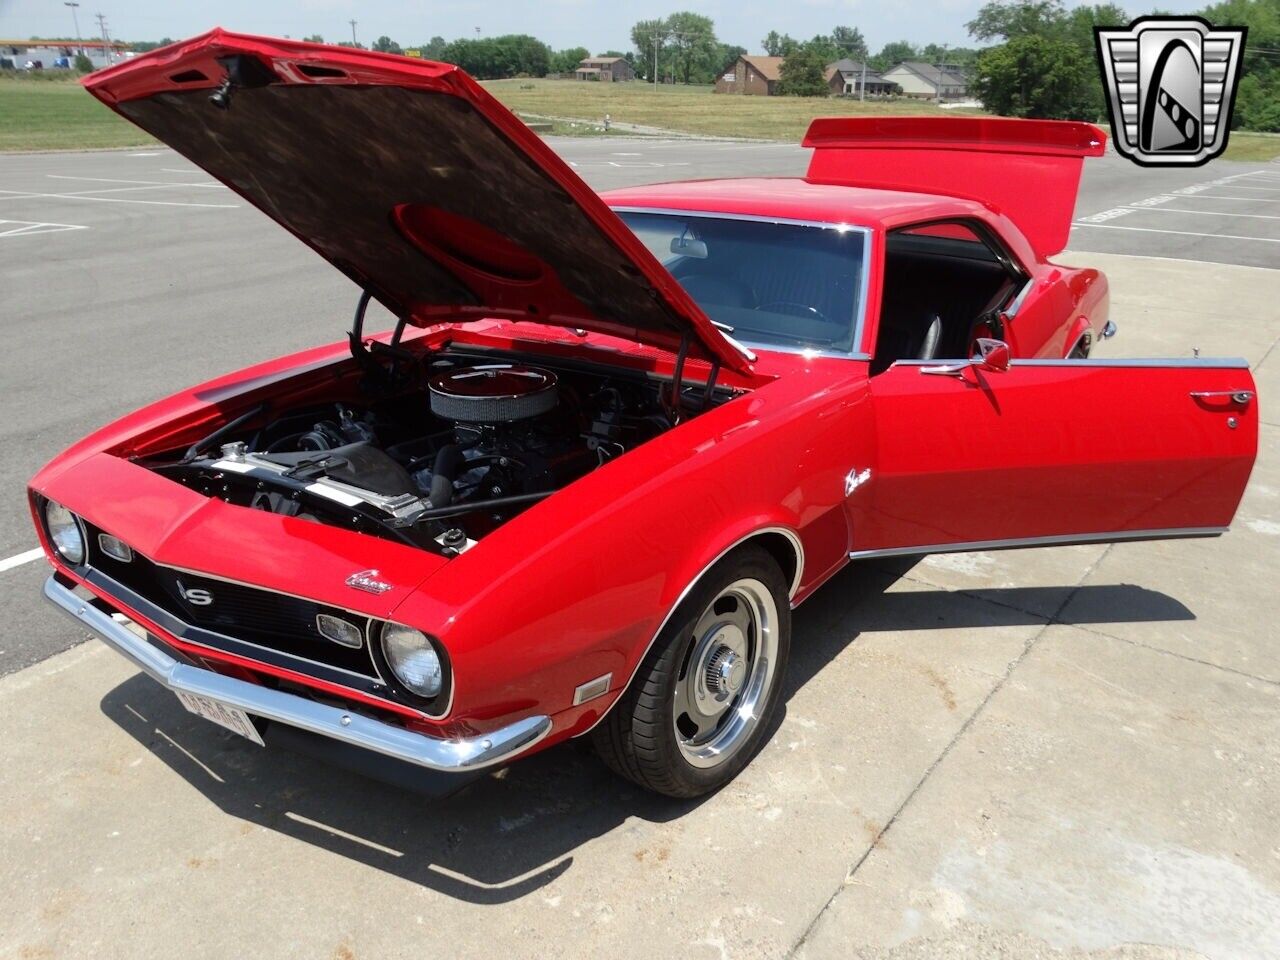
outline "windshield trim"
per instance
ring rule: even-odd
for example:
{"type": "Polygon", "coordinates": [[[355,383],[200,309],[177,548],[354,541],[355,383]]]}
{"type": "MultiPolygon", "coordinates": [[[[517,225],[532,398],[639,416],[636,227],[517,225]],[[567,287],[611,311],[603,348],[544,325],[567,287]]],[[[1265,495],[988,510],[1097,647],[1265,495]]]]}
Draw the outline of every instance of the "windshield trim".
{"type": "Polygon", "coordinates": [[[870,227],[842,222],[823,221],[782,217],[658,207],[626,206],[611,206],[615,214],[647,214],[676,216],[688,218],[719,219],[783,224],[844,232],[860,232],[864,238],[864,259],[852,340],[855,349],[845,351],[764,343],[743,339],[743,344],[759,351],[787,353],[813,357],[830,357],[863,361],[870,361],[871,355],[860,348],[864,342],[871,261],[873,254],[873,231],[870,227]]]}

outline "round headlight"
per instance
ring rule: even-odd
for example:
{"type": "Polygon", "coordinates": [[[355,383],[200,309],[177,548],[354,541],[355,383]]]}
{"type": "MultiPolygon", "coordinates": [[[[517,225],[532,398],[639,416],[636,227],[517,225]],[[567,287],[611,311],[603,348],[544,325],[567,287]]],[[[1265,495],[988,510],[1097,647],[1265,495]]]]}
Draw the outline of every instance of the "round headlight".
{"type": "Polygon", "coordinates": [[[382,649],[388,663],[395,675],[404,686],[414,693],[424,697],[433,697],[439,694],[443,687],[442,663],[439,656],[431,642],[422,632],[400,624],[388,623],[383,626],[381,633],[382,649]]]}
{"type": "Polygon", "coordinates": [[[44,507],[44,514],[47,531],[54,546],[63,559],[72,564],[78,565],[85,561],[85,542],[82,530],[76,516],[60,504],[49,500],[44,507]]]}

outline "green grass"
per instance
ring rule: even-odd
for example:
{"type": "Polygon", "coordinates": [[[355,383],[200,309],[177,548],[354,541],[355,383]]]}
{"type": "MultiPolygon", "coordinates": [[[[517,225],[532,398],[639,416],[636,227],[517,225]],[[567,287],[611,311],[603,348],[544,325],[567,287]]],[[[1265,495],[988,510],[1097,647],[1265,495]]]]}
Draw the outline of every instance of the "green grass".
{"type": "Polygon", "coordinates": [[[799,141],[813,117],[828,116],[977,113],[971,110],[942,110],[931,102],[906,99],[864,102],[842,98],[763,97],[713,94],[710,87],[654,86],[640,82],[606,83],[565,80],[518,80],[485,81],[484,86],[508,107],[522,114],[600,121],[607,112],[616,123],[628,123],[693,134],[799,141]]]}
{"type": "MultiPolygon", "coordinates": [[[[814,116],[967,113],[976,111],[942,111],[932,103],[912,100],[865,102],[836,98],[750,97],[712,94],[709,87],[653,86],[638,82],[607,84],[572,80],[517,80],[485,82],[485,86],[508,107],[529,118],[551,118],[555,135],[597,136],[603,133],[599,125],[607,112],[615,122],[694,134],[798,141],[814,116]]],[[[80,149],[148,145],[155,141],[95,100],[75,80],[47,73],[43,76],[0,77],[0,151],[80,149]]],[[[1225,159],[1244,161],[1270,161],[1280,156],[1280,136],[1232,132],[1225,159]]],[[[626,135],[627,131],[614,128],[613,135],[626,135]]]]}
{"type": "Polygon", "coordinates": [[[156,142],[145,133],[115,114],[90,95],[73,79],[48,79],[21,76],[17,77],[0,77],[0,151],[49,150],[64,150],[142,145],[156,142]]]}
{"type": "Polygon", "coordinates": [[[1234,131],[1229,136],[1227,149],[1223,155],[1224,159],[1240,161],[1273,161],[1280,156],[1280,134],[1263,134],[1234,131]]]}

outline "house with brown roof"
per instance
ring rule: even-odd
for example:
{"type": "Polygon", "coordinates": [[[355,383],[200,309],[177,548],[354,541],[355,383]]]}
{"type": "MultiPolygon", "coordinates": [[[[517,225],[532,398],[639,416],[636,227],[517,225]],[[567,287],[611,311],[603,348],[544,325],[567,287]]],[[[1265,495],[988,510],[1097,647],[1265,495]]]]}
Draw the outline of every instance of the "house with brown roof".
{"type": "Polygon", "coordinates": [[[624,57],[588,57],[581,60],[574,73],[575,80],[596,80],[604,82],[635,80],[635,73],[631,64],[624,57]]]}
{"type": "Polygon", "coordinates": [[[730,70],[720,76],[715,83],[715,92],[744,95],[777,95],[783,57],[740,55],[730,70]]]}

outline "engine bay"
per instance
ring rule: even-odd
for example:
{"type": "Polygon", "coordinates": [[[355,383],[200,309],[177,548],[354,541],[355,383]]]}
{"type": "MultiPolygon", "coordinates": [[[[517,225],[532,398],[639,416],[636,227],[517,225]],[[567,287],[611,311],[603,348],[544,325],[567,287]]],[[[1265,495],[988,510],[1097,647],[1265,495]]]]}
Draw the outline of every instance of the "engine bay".
{"type": "Polygon", "coordinates": [[[518,513],[680,422],[735,395],[725,388],[686,386],[673,398],[671,382],[618,370],[525,362],[521,359],[442,353],[424,359],[396,378],[396,389],[369,389],[368,383],[350,399],[277,410],[264,405],[223,426],[177,458],[163,457],[146,464],[156,471],[204,494],[233,504],[391,538],[448,555],[460,554],[518,513]]]}

